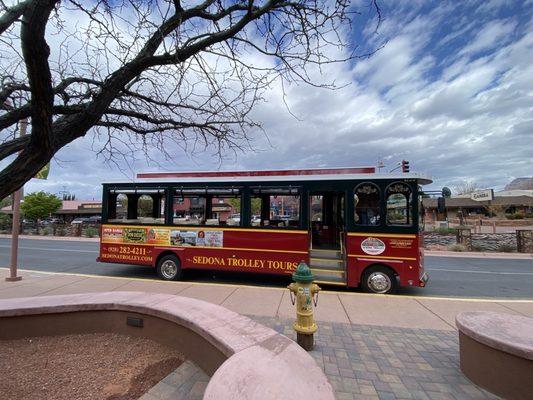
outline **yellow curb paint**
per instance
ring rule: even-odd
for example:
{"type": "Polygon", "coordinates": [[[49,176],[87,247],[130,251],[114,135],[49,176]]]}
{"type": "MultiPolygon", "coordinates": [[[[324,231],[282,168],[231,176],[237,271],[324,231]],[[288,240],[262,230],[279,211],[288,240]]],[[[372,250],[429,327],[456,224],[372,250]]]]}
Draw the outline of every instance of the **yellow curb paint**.
{"type": "MultiPolygon", "coordinates": [[[[314,282],[318,284],[323,284],[337,286],[347,286],[347,284],[346,283],[330,281],[316,280],[312,282],[314,282]]],[[[330,293],[336,293],[333,291],[324,291],[330,293]]]]}
{"type": "MultiPolygon", "coordinates": [[[[47,275],[70,275],[91,278],[112,279],[151,282],[161,284],[173,284],[180,283],[190,285],[222,286],[240,288],[248,288],[262,290],[287,290],[283,287],[269,287],[240,284],[217,283],[182,281],[168,281],[144,278],[134,278],[96,275],[64,272],[54,272],[25,269],[19,269],[20,272],[37,273],[47,275]]],[[[525,299],[515,299],[495,298],[491,299],[477,298],[465,298],[426,296],[374,294],[349,292],[345,291],[325,290],[321,292],[350,296],[361,296],[377,298],[380,297],[386,297],[398,299],[406,298],[406,299],[429,300],[455,301],[468,302],[493,303],[518,303],[533,304],[533,300],[525,299]]],[[[340,285],[338,282],[333,282],[315,281],[323,284],[340,285]]],[[[8,270],[9,268],[0,266],[0,270],[8,270]]]]}

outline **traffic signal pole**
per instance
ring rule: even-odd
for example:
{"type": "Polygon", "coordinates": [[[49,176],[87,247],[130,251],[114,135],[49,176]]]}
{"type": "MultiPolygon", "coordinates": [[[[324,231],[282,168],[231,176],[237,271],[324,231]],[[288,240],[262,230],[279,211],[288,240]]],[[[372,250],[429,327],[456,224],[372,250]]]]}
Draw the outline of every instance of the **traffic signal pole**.
{"type": "MultiPolygon", "coordinates": [[[[13,196],[12,231],[11,250],[10,271],[10,276],[5,278],[6,281],[11,282],[18,281],[23,278],[17,274],[18,252],[18,243],[20,223],[20,205],[22,194],[23,189],[22,187],[16,191],[13,196]]],[[[26,134],[27,124],[27,120],[22,120],[20,123],[20,136],[24,136],[26,134]]]]}

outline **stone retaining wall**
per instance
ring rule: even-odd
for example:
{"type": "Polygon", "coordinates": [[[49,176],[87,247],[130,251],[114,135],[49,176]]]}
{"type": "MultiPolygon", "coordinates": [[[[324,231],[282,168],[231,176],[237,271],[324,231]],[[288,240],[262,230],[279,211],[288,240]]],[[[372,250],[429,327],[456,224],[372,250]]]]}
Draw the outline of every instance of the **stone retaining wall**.
{"type": "MultiPolygon", "coordinates": [[[[485,252],[488,251],[496,252],[509,251],[517,251],[516,233],[472,233],[472,250],[485,252]]],[[[447,248],[457,243],[455,234],[445,234],[426,232],[424,235],[424,245],[426,248],[430,247],[439,246],[447,248]]]]}

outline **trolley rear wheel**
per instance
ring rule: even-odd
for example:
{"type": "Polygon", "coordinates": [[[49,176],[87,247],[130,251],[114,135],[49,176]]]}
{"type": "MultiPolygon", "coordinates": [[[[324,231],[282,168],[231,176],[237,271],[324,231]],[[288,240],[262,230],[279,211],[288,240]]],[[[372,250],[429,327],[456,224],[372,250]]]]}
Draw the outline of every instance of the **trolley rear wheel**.
{"type": "Polygon", "coordinates": [[[182,274],[181,265],[178,257],[174,255],[168,255],[163,257],[158,261],[157,268],[157,273],[160,278],[164,280],[170,281],[177,280],[181,279],[182,274]]]}

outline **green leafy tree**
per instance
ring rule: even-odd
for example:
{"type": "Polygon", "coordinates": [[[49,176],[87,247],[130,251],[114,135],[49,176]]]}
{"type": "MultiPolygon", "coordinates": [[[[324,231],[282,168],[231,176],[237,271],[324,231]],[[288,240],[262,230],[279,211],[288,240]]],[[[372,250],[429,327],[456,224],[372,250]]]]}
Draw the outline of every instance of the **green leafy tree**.
{"type": "Polygon", "coordinates": [[[34,220],[47,218],[53,213],[57,211],[61,208],[62,202],[56,195],[41,191],[37,192],[31,193],[24,197],[24,201],[21,205],[22,212],[25,217],[34,220]]]}
{"type": "MultiPolygon", "coordinates": [[[[141,217],[150,217],[152,216],[153,204],[153,200],[150,196],[144,195],[139,198],[138,203],[138,216],[141,217]]],[[[127,208],[127,203],[126,206],[127,208]]]]}
{"type": "Polygon", "coordinates": [[[261,210],[261,198],[252,198],[251,201],[251,210],[253,215],[257,215],[260,214],[261,210]]]}
{"type": "MultiPolygon", "coordinates": [[[[260,214],[261,210],[261,199],[259,198],[252,198],[251,201],[251,211],[253,215],[256,214],[254,215],[260,214]]],[[[227,199],[227,203],[229,204],[234,208],[235,212],[240,212],[241,202],[239,198],[229,198],[231,199],[227,199]]]]}
{"type": "Polygon", "coordinates": [[[0,209],[7,206],[11,206],[12,204],[12,196],[8,196],[3,199],[0,200],[0,209]]]}

